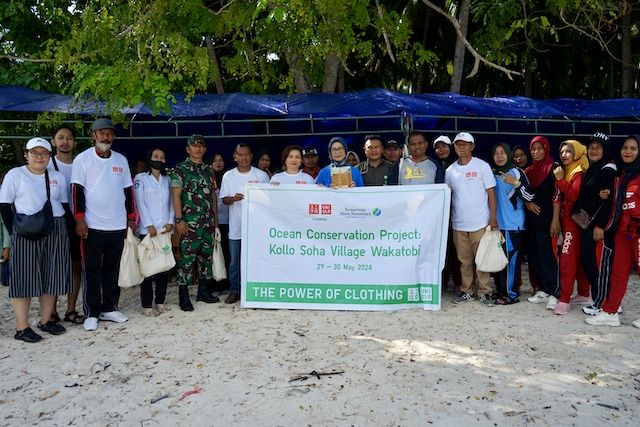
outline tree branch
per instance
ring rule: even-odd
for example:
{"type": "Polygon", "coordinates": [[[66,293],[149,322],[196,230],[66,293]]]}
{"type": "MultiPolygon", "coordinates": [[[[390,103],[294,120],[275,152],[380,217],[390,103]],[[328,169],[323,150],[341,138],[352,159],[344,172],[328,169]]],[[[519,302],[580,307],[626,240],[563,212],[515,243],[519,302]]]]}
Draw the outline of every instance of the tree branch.
{"type": "Polygon", "coordinates": [[[0,59],[7,59],[13,61],[31,62],[34,63],[51,63],[56,61],[52,59],[32,58],[18,56],[6,55],[0,55],[0,59]]]}
{"type": "Polygon", "coordinates": [[[395,57],[393,53],[391,44],[386,30],[384,24],[384,16],[382,8],[379,2],[379,0],[375,0],[376,5],[378,14],[382,24],[381,28],[385,42],[388,54],[392,62],[395,63],[395,57]]]}
{"type": "Polygon", "coordinates": [[[513,75],[523,76],[523,73],[513,70],[508,69],[488,60],[476,51],[467,39],[462,34],[459,23],[456,18],[453,17],[435,4],[428,0],[422,0],[424,4],[439,14],[445,17],[453,26],[458,36],[463,42],[468,51],[471,53],[474,58],[474,65],[472,71],[467,76],[467,78],[471,78],[477,74],[481,62],[488,66],[504,73],[511,80],[513,80],[513,75]]]}
{"type": "Polygon", "coordinates": [[[236,0],[231,0],[223,6],[217,11],[215,11],[211,9],[204,5],[201,6],[207,10],[207,11],[216,16],[220,15],[224,10],[225,9],[234,3],[235,3],[236,0]]]}

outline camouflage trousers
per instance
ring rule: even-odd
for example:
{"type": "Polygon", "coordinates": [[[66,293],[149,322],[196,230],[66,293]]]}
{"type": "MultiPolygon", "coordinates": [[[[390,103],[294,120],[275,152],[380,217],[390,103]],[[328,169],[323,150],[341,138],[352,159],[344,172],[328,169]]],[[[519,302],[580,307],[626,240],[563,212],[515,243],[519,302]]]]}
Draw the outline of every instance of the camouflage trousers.
{"type": "Polygon", "coordinates": [[[176,279],[177,285],[193,285],[193,266],[197,259],[197,275],[198,281],[212,279],[212,266],[213,238],[212,227],[201,226],[199,225],[194,228],[190,226],[188,235],[183,237],[180,244],[181,259],[177,261],[177,272],[176,279]]]}

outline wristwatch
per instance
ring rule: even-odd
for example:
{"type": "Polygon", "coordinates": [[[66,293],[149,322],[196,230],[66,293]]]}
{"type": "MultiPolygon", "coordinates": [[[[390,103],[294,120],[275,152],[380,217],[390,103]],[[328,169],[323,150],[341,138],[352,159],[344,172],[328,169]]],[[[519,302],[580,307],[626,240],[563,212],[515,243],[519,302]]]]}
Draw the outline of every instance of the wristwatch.
{"type": "Polygon", "coordinates": [[[177,224],[183,221],[183,218],[181,217],[176,217],[175,219],[175,223],[177,224]]]}

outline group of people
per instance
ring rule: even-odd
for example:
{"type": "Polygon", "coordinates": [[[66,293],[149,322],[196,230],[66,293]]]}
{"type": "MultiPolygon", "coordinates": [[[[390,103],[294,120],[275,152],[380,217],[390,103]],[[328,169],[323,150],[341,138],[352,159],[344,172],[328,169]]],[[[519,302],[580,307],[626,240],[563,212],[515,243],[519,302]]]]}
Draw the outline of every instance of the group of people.
{"type": "MultiPolygon", "coordinates": [[[[56,309],[58,295],[68,295],[64,321],[83,325],[86,331],[97,330],[99,321],[126,322],[128,318],[119,308],[118,268],[128,227],[142,237],[172,232],[177,261],[175,275],[181,311],[192,311],[189,286],[197,287],[196,301],[219,303],[218,288],[212,278],[214,238],[221,241],[229,273],[227,304],[239,301],[242,206],[246,185],[256,183],[320,185],[333,188],[389,185],[446,184],[452,189],[450,235],[442,286],[447,286],[450,274],[457,294],[452,302],[461,304],[477,299],[485,306],[519,303],[522,259],[527,258],[534,295],[528,301],[543,304],[559,316],[568,313],[572,305],[582,304],[589,324],[619,326],[619,313],[632,267],[639,262],[640,204],[635,192],[640,186],[639,138],[633,135],[624,140],[617,162],[607,134],[596,133],[584,145],[574,139],[560,143],[560,164],[555,163],[547,137],[534,136],[528,148],[500,143],[493,146],[489,163],[473,155],[476,139],[468,132],[458,133],[452,140],[444,134],[433,140],[434,157],[428,155],[429,142],[421,132],[411,132],[407,139],[407,155],[403,156],[403,144],[373,135],[364,138],[364,161],[354,162],[344,138],[334,137],[328,143],[329,164],[320,168],[317,148],[291,145],[282,150],[280,172],[272,173],[262,155],[258,166],[252,166],[252,149],[247,144],[238,144],[233,151],[234,168],[226,170],[223,156],[215,152],[209,165],[205,160],[207,149],[203,135],[191,135],[186,142],[186,159],[168,171],[164,149],[156,147],[146,152],[146,170],[132,178],[126,158],[111,149],[115,136],[113,122],[103,117],[92,123],[93,146],[73,157],[76,139],[72,129],[59,127],[51,141],[33,137],[25,146],[26,165],[9,170],[0,189],[0,214],[7,231],[1,259],[9,264],[9,292],[16,319],[15,339],[37,343],[42,337],[29,326],[28,315],[32,297],[40,298],[39,331],[55,335],[66,332],[56,309]],[[503,250],[509,262],[503,271],[493,274],[495,290],[489,273],[477,270],[474,262],[480,240],[487,229],[499,230],[504,238],[503,250]],[[13,225],[19,215],[35,215],[49,202],[54,216],[52,230],[38,240],[24,235],[13,225]],[[83,293],[83,315],[75,309],[80,289],[83,293]],[[335,179],[337,171],[346,172],[346,180],[335,179]]],[[[141,286],[142,314],[155,317],[169,309],[165,302],[169,271],[145,279],[141,286]]]]}

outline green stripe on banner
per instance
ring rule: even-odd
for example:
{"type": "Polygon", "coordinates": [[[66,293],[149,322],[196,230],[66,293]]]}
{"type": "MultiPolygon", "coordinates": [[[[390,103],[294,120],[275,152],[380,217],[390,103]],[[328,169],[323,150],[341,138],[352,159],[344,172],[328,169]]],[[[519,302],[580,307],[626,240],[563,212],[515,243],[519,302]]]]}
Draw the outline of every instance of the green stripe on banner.
{"type": "Polygon", "coordinates": [[[246,301],[251,302],[307,303],[312,304],[346,304],[355,305],[360,304],[371,305],[410,304],[439,304],[438,284],[430,284],[388,285],[346,284],[316,284],[248,282],[246,288],[246,301]]]}

